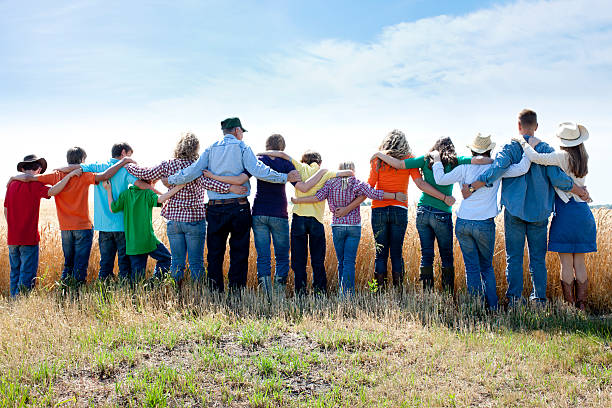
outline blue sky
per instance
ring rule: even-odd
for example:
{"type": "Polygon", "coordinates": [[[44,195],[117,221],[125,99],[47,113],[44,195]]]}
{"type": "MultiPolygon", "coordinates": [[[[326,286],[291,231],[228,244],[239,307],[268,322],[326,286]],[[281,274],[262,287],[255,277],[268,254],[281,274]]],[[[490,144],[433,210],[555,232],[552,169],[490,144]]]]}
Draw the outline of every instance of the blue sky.
{"type": "Polygon", "coordinates": [[[612,6],[605,0],[502,1],[331,1],[286,2],[276,1],[166,1],[130,2],[110,1],[0,1],[0,137],[7,142],[6,161],[0,165],[1,174],[12,174],[15,161],[31,151],[47,157],[52,164],[63,164],[65,150],[72,145],[84,146],[92,160],[105,159],[112,143],[127,139],[136,149],[135,155],[146,166],[168,157],[181,131],[193,130],[206,146],[219,136],[218,122],[227,116],[240,115],[249,131],[247,140],[257,151],[268,133],[281,132],[287,137],[289,153],[298,154],[305,148],[320,149],[330,169],[340,161],[355,160],[360,178],[367,177],[368,159],[386,132],[396,127],[405,131],[416,155],[423,153],[440,135],[451,135],[460,150],[477,132],[491,133],[500,145],[515,134],[515,115],[522,107],[531,107],[540,113],[540,135],[551,142],[556,123],[573,120],[585,123],[591,134],[590,189],[596,202],[612,202],[612,192],[607,192],[604,165],[612,150],[605,138],[612,130],[609,116],[612,87],[612,6]]]}

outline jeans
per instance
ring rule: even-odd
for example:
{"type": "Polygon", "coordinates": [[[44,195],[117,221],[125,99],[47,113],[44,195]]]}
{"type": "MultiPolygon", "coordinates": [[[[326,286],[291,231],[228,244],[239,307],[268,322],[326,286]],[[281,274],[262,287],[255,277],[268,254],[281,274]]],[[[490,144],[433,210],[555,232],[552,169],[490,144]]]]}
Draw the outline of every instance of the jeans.
{"type": "Polygon", "coordinates": [[[498,299],[496,289],[496,283],[494,271],[492,263],[495,243],[495,224],[493,218],[485,220],[469,220],[458,218],[456,222],[456,228],[455,232],[464,258],[466,278],[466,284],[468,293],[478,296],[484,296],[488,308],[495,309],[498,307],[498,299]]]}
{"type": "Polygon", "coordinates": [[[162,243],[158,243],[156,249],[149,253],[136,255],[128,255],[131,263],[131,270],[130,281],[134,283],[143,280],[146,276],[146,268],[148,257],[150,257],[157,260],[155,270],[154,277],[158,278],[162,278],[166,272],[170,271],[171,263],[171,255],[167,248],[162,243]]]}
{"type": "Polygon", "coordinates": [[[523,289],[523,256],[526,236],[527,238],[529,253],[529,267],[533,288],[530,299],[542,302],[546,302],[547,272],[545,262],[545,258],[547,250],[547,233],[548,219],[536,222],[527,222],[510,214],[506,209],[504,215],[505,237],[507,262],[506,275],[508,286],[506,296],[511,304],[521,300],[523,289]]]}
{"type": "Polygon", "coordinates": [[[258,278],[267,277],[271,277],[271,261],[270,244],[272,239],[274,247],[274,252],[276,264],[275,280],[283,282],[286,282],[289,268],[289,227],[288,220],[284,218],[267,216],[253,216],[252,225],[255,246],[257,253],[257,274],[258,278]]]}
{"type": "Polygon", "coordinates": [[[223,264],[229,235],[230,261],[228,276],[230,290],[240,289],[246,287],[250,246],[250,233],[252,218],[249,204],[232,203],[223,205],[209,205],[207,211],[208,235],[207,244],[208,252],[207,256],[208,264],[208,280],[210,289],[224,292],[223,264]]]}
{"type": "Polygon", "coordinates": [[[375,271],[377,275],[387,275],[387,261],[390,254],[393,276],[399,276],[403,281],[404,267],[404,263],[402,251],[404,239],[408,221],[407,214],[407,209],[394,206],[373,208],[371,215],[372,230],[376,244],[375,271]]]}
{"type": "Polygon", "coordinates": [[[86,280],[89,261],[93,238],[93,229],[86,229],[82,230],[61,230],[62,246],[64,257],[64,265],[61,277],[62,282],[72,277],[78,283],[84,283],[86,280]]]}
{"type": "Polygon", "coordinates": [[[451,213],[428,206],[417,206],[416,225],[421,245],[421,267],[429,267],[433,266],[434,256],[434,241],[437,240],[439,252],[442,263],[442,267],[447,268],[453,267],[453,232],[452,215],[451,213]]]}
{"type": "Polygon", "coordinates": [[[171,266],[170,270],[173,278],[178,281],[183,278],[186,267],[186,259],[188,255],[189,265],[192,281],[199,281],[204,275],[204,247],[206,235],[206,219],[193,222],[182,222],[170,220],[167,223],[167,234],[172,255],[171,266]]]}
{"type": "Polygon", "coordinates": [[[9,245],[10,279],[10,296],[15,297],[22,291],[26,291],[31,290],[34,286],[35,280],[37,273],[39,257],[39,245],[9,245]]]}
{"type": "Polygon", "coordinates": [[[119,279],[129,279],[131,275],[131,263],[129,258],[126,254],[126,248],[125,233],[122,231],[114,231],[110,232],[104,231],[99,231],[100,268],[99,273],[99,279],[104,280],[113,274],[115,260],[115,256],[117,254],[119,270],[119,279]]]}
{"type": "Polygon", "coordinates": [[[326,293],[327,289],[327,280],[324,262],[326,251],[326,240],[324,226],[315,217],[305,216],[300,216],[295,214],[292,216],[291,235],[291,265],[294,272],[295,280],[295,290],[296,294],[302,294],[306,292],[307,281],[306,268],[308,256],[308,248],[310,248],[311,263],[313,275],[313,289],[315,292],[326,293]]]}
{"type": "Polygon", "coordinates": [[[355,263],[361,235],[361,226],[350,226],[332,226],[332,232],[334,247],[336,252],[338,263],[338,278],[340,293],[344,295],[354,293],[355,281],[355,263]]]}

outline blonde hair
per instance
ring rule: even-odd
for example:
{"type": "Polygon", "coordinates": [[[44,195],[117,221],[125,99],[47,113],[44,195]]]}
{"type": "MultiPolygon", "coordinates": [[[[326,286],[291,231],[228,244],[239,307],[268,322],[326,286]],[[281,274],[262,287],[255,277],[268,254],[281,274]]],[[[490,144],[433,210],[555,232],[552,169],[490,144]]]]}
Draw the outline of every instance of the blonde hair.
{"type": "Polygon", "coordinates": [[[174,152],[174,158],[179,159],[183,159],[193,161],[197,160],[199,156],[199,140],[196,135],[190,132],[181,133],[181,137],[177,143],[174,152]]]}
{"type": "MultiPolygon", "coordinates": [[[[411,150],[404,133],[398,129],[394,129],[386,135],[381,144],[378,150],[386,151],[388,155],[397,159],[404,159],[406,156],[411,155],[411,150]]],[[[386,164],[380,160],[378,160],[376,169],[379,171],[381,167],[387,166],[386,164]]]]}
{"type": "MultiPolygon", "coordinates": [[[[347,162],[341,162],[339,165],[338,169],[341,170],[350,170],[355,171],[355,166],[354,162],[350,161],[345,161],[347,162]]],[[[350,177],[342,177],[342,184],[341,188],[345,191],[348,187],[348,185],[350,177]]]]}

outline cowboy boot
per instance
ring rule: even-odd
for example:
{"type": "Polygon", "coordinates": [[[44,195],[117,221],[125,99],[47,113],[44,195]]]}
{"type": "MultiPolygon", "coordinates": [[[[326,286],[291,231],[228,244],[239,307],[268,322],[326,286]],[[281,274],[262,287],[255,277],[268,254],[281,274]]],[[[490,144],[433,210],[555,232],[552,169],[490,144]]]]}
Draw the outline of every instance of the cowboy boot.
{"type": "Polygon", "coordinates": [[[441,268],[442,276],[442,289],[451,293],[452,294],[454,294],[454,286],[455,274],[454,267],[443,267],[441,268]]]}
{"type": "Polygon", "coordinates": [[[382,274],[376,273],[374,274],[374,278],[377,282],[379,291],[380,290],[383,290],[386,286],[386,274],[382,274]]]}
{"type": "Polygon", "coordinates": [[[583,311],[584,311],[586,306],[585,302],[586,302],[588,283],[588,279],[583,282],[577,280],[575,281],[576,293],[576,299],[575,297],[576,302],[575,304],[577,308],[583,311]]]}
{"type": "Polygon", "coordinates": [[[424,267],[420,267],[420,280],[422,281],[423,289],[424,290],[433,290],[434,286],[433,266],[426,266],[424,267]]]}
{"type": "Polygon", "coordinates": [[[565,281],[561,280],[561,285],[564,299],[568,304],[573,305],[574,305],[575,300],[574,295],[574,290],[575,280],[574,280],[570,283],[566,283],[565,281]]]}

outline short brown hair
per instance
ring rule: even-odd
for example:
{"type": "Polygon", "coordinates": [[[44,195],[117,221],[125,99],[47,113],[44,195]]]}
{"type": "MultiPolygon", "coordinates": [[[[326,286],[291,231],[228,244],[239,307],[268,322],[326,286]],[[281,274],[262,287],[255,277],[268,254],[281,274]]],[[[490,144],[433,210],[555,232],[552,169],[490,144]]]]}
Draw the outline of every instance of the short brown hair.
{"type": "Polygon", "coordinates": [[[532,127],[536,125],[537,125],[537,114],[532,110],[526,109],[524,109],[519,113],[518,118],[519,121],[523,127],[532,127]]]}
{"type": "Polygon", "coordinates": [[[67,152],[67,162],[69,165],[74,164],[80,164],[85,160],[87,156],[85,151],[82,148],[74,146],[76,147],[70,148],[67,152]]]}
{"type": "Polygon", "coordinates": [[[317,152],[312,150],[308,150],[302,155],[301,162],[305,163],[309,165],[313,163],[318,163],[316,164],[321,165],[322,161],[322,157],[321,157],[320,153],[317,152]]]}
{"type": "Polygon", "coordinates": [[[284,150],[286,146],[285,141],[282,135],[278,134],[271,134],[266,140],[266,150],[271,150],[284,151],[284,150]]]}

